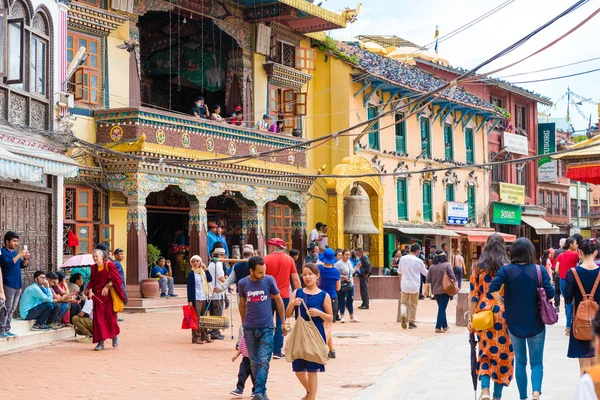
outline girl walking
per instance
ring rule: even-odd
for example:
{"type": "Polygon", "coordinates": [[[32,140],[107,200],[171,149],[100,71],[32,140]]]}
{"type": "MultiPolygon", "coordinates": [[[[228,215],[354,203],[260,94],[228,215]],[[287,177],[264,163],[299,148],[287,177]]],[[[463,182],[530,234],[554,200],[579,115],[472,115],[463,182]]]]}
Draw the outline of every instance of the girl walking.
{"type": "Polygon", "coordinates": [[[535,256],[535,250],[533,244],[526,238],[518,238],[510,248],[510,258],[511,264],[506,265],[499,270],[488,290],[500,305],[504,304],[506,320],[510,339],[515,353],[516,375],[517,384],[521,399],[528,399],[528,379],[526,370],[528,357],[532,373],[532,400],[539,400],[542,390],[543,366],[543,354],[546,330],[541,318],[537,295],[538,279],[538,269],[542,277],[542,286],[546,293],[547,298],[554,298],[554,289],[546,270],[538,265],[534,264],[535,256]],[[499,292],[504,284],[504,298],[499,292]]]}
{"type": "Polygon", "coordinates": [[[433,262],[429,269],[426,282],[431,284],[431,290],[438,305],[437,319],[435,333],[443,333],[449,330],[446,313],[446,309],[450,300],[450,296],[443,292],[442,283],[445,272],[453,282],[456,279],[452,269],[451,265],[448,261],[448,257],[442,249],[436,251],[433,257],[433,262]]]}
{"type": "MultiPolygon", "coordinates": [[[[306,288],[297,289],[293,293],[286,311],[286,317],[290,318],[295,311],[295,319],[302,318],[309,320],[305,307],[301,304],[303,300],[306,304],[308,311],[322,338],[326,342],[324,322],[332,323],[333,319],[333,314],[330,295],[318,287],[318,282],[320,277],[319,266],[309,263],[302,268],[302,277],[306,288]]],[[[306,389],[306,394],[301,400],[313,400],[317,399],[318,381],[317,372],[324,372],[326,367],[322,364],[311,362],[301,359],[293,360],[292,368],[301,384],[306,389]]]]}
{"type": "MultiPolygon", "coordinates": [[[[474,314],[481,312],[492,312],[493,318],[493,325],[488,329],[476,332],[478,339],[479,354],[477,365],[477,371],[481,384],[481,393],[480,400],[489,400],[491,379],[494,383],[493,400],[501,399],[503,388],[509,385],[513,377],[513,369],[514,355],[507,329],[506,321],[503,315],[505,311],[503,305],[492,297],[489,288],[498,271],[508,262],[506,255],[504,240],[500,235],[494,234],[489,237],[484,248],[479,261],[475,267],[471,276],[470,311],[471,318],[474,314]]],[[[468,329],[472,330],[470,324],[468,329]]]]}

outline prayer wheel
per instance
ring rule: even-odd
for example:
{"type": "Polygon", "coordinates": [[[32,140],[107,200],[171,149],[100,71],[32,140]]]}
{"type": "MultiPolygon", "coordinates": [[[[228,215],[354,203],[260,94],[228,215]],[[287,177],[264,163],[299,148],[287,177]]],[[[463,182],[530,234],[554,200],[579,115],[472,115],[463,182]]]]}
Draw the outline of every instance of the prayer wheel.
{"type": "Polygon", "coordinates": [[[373,223],[370,211],[370,198],[365,194],[364,194],[360,193],[348,195],[344,200],[344,234],[378,234],[379,230],[373,223]]]}

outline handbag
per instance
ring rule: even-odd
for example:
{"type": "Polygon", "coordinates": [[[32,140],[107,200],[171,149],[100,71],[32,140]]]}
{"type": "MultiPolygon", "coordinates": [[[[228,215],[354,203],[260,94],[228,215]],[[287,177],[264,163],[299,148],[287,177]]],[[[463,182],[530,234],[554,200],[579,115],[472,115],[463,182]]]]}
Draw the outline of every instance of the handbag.
{"type": "Polygon", "coordinates": [[[551,325],[555,324],[558,320],[558,316],[556,310],[547,298],[545,290],[542,286],[542,279],[541,268],[538,264],[536,267],[538,277],[537,296],[537,300],[541,318],[542,322],[547,325],[551,325]]]}
{"type": "Polygon", "coordinates": [[[309,313],[306,303],[302,299],[302,304],[309,318],[308,321],[300,316],[296,321],[294,327],[285,344],[285,357],[287,362],[291,362],[295,360],[300,359],[325,365],[328,360],[328,347],[313,321],[309,313]]]}
{"type": "Polygon", "coordinates": [[[198,318],[195,311],[194,307],[190,307],[189,305],[182,306],[184,315],[182,323],[181,329],[189,329],[198,330],[198,318]]]}
{"type": "Polygon", "coordinates": [[[113,286],[111,286],[109,290],[113,305],[113,311],[116,313],[122,312],[124,308],[124,303],[122,299],[119,296],[113,286]]]}
{"type": "Polygon", "coordinates": [[[494,324],[493,313],[490,309],[485,311],[481,311],[476,313],[472,315],[471,326],[474,330],[481,331],[492,329],[494,324]]]}
{"type": "Polygon", "coordinates": [[[442,282],[442,291],[446,294],[451,297],[455,296],[459,291],[460,290],[456,284],[456,283],[451,280],[447,273],[446,268],[444,268],[442,282]]]}
{"type": "Polygon", "coordinates": [[[352,289],[352,285],[350,281],[342,281],[340,291],[342,292],[346,292],[351,290],[352,289]]]}

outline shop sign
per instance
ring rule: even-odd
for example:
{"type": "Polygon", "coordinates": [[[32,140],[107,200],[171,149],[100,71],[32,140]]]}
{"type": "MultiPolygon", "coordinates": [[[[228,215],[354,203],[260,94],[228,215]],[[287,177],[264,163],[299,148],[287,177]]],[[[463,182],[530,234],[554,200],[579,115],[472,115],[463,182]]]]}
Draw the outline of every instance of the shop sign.
{"type": "Polygon", "coordinates": [[[499,203],[498,203],[493,203],[492,222],[496,224],[511,225],[521,225],[522,208],[520,205],[499,203]]]}
{"type": "MultiPolygon", "coordinates": [[[[556,152],[556,134],[555,123],[540,123],[538,126],[538,151],[540,155],[544,155],[556,152]]],[[[557,178],[557,161],[553,160],[549,157],[543,157],[538,159],[538,182],[556,182],[557,178]]]]}
{"type": "Polygon", "coordinates": [[[503,137],[503,146],[507,152],[515,154],[525,155],[529,155],[528,144],[528,138],[525,136],[515,134],[507,132],[504,132],[503,137]]]}
{"type": "Polygon", "coordinates": [[[446,202],[446,217],[447,215],[446,223],[449,225],[464,225],[468,224],[469,220],[468,211],[468,203],[452,202],[446,202]]]}
{"type": "Polygon", "coordinates": [[[525,203],[525,186],[523,185],[512,184],[500,182],[499,185],[499,190],[500,200],[502,203],[506,203],[524,205],[525,203]]]}

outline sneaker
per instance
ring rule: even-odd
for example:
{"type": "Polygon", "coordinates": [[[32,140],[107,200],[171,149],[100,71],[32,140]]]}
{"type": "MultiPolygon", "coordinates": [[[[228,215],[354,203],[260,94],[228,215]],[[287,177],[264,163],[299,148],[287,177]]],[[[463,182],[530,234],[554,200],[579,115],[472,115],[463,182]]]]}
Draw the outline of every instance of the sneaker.
{"type": "Polygon", "coordinates": [[[437,333],[444,333],[446,332],[442,329],[440,329],[436,328],[435,331],[437,333]]]}
{"type": "Polygon", "coordinates": [[[417,327],[417,325],[411,322],[408,327],[410,329],[416,329],[417,327]]]}
{"type": "Polygon", "coordinates": [[[328,354],[328,358],[333,359],[337,358],[336,357],[336,355],[335,350],[330,350],[328,354]]]}
{"type": "Polygon", "coordinates": [[[278,353],[274,353],[273,356],[274,359],[281,359],[285,358],[285,355],[280,352],[278,353]]]}
{"type": "Polygon", "coordinates": [[[16,337],[17,335],[11,332],[6,332],[6,334],[7,334],[11,337],[16,337]]]}
{"type": "Polygon", "coordinates": [[[4,332],[0,334],[0,338],[7,338],[11,337],[8,333],[4,332]]]}
{"type": "Polygon", "coordinates": [[[34,330],[38,331],[45,330],[50,330],[51,328],[51,327],[45,324],[37,324],[37,323],[33,325],[31,329],[34,330]]]}
{"type": "Polygon", "coordinates": [[[104,350],[104,341],[100,341],[102,342],[99,342],[96,346],[94,350],[96,351],[100,351],[104,350]]]}
{"type": "Polygon", "coordinates": [[[176,294],[171,294],[168,296],[173,297],[178,297],[178,295],[176,294]]]}
{"type": "Polygon", "coordinates": [[[112,346],[115,348],[119,346],[119,341],[117,336],[115,336],[112,340],[112,346]]]}
{"type": "Polygon", "coordinates": [[[117,321],[118,322],[122,322],[125,321],[121,318],[118,318],[117,321]]]}
{"type": "Polygon", "coordinates": [[[407,327],[407,320],[406,315],[402,315],[401,320],[401,325],[403,329],[407,329],[408,325],[407,327]]]}
{"type": "Polygon", "coordinates": [[[346,322],[344,317],[342,316],[339,321],[341,323],[345,323],[346,322]]]}
{"type": "Polygon", "coordinates": [[[360,319],[356,318],[351,318],[349,322],[352,323],[360,323],[361,321],[360,319]]]}
{"type": "Polygon", "coordinates": [[[164,293],[161,293],[160,297],[163,298],[169,297],[168,296],[168,294],[164,293]]]}
{"type": "Polygon", "coordinates": [[[52,329],[55,330],[61,329],[63,327],[62,323],[56,322],[52,323],[48,326],[52,329]]]}
{"type": "Polygon", "coordinates": [[[235,389],[235,390],[230,391],[230,394],[237,397],[242,397],[243,395],[243,391],[239,389],[235,389]]]}
{"type": "Polygon", "coordinates": [[[450,328],[448,327],[446,327],[442,329],[446,332],[449,331],[450,328]]]}
{"type": "Polygon", "coordinates": [[[93,338],[85,336],[87,337],[82,338],[77,341],[80,343],[91,343],[93,338]]]}
{"type": "Polygon", "coordinates": [[[362,305],[358,307],[359,309],[368,310],[369,308],[369,306],[362,305]]]}

